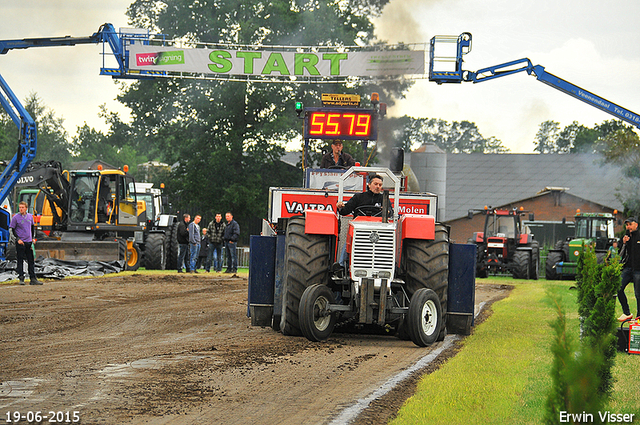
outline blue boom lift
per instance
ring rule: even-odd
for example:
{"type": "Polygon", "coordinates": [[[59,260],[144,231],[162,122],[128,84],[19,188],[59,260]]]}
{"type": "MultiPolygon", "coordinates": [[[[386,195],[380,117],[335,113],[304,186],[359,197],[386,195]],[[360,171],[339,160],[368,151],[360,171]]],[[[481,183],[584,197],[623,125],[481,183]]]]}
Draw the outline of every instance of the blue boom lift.
{"type": "MultiPolygon", "coordinates": [[[[136,42],[149,43],[149,33],[137,31],[130,33],[117,33],[112,24],[105,23],[93,35],[85,37],[63,37],[33,38],[14,40],[0,40],[0,54],[6,54],[11,50],[38,47],[61,46],[74,46],[80,44],[103,44],[103,66],[100,70],[100,75],[109,75],[115,78],[151,78],[163,72],[140,71],[133,74],[128,68],[128,52],[125,48],[125,44],[131,44],[136,42]],[[109,53],[105,51],[107,44],[111,50],[112,55],[117,62],[117,68],[109,68],[104,66],[104,60],[109,53]]],[[[6,166],[0,177],[0,200],[7,198],[36,155],[37,147],[37,140],[36,123],[9,87],[4,79],[0,74],[0,103],[18,128],[19,133],[16,153],[6,166]]],[[[0,259],[5,259],[9,235],[10,213],[6,210],[0,207],[0,259]]]]}
{"type": "Polygon", "coordinates": [[[545,71],[544,67],[539,65],[534,66],[528,58],[521,59],[481,69],[475,72],[462,70],[463,56],[471,51],[472,34],[465,32],[458,36],[435,36],[430,41],[430,51],[429,80],[439,84],[469,82],[477,83],[525,71],[529,75],[534,75],[540,81],[550,86],[614,116],[619,119],[640,128],[640,116],[633,112],[545,71]],[[445,54],[452,51],[451,47],[454,42],[456,46],[455,57],[445,54]],[[438,52],[446,52],[439,56],[438,52]]]}

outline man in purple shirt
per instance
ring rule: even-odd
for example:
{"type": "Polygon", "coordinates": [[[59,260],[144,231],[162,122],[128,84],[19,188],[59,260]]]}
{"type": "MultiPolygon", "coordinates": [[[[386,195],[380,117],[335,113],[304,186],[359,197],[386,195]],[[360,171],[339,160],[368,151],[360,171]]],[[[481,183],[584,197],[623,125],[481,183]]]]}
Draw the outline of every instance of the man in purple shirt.
{"type": "Polygon", "coordinates": [[[26,258],[28,265],[28,270],[30,278],[30,285],[43,285],[37,278],[35,272],[35,265],[32,245],[33,241],[33,235],[35,231],[35,225],[32,214],[27,212],[28,207],[26,202],[20,202],[19,207],[19,213],[13,216],[10,224],[10,228],[16,240],[17,270],[20,285],[24,285],[24,269],[23,262],[26,258]]]}

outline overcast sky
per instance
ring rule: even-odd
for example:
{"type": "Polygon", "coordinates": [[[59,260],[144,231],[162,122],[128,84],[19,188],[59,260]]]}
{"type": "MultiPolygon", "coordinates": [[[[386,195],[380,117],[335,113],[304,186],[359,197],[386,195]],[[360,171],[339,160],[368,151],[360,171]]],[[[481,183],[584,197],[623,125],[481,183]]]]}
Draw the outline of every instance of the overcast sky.
{"type": "MultiPolygon", "coordinates": [[[[640,113],[640,26],[636,23],[640,13],[640,0],[525,1],[505,0],[466,1],[461,0],[392,0],[377,23],[379,37],[392,42],[427,43],[435,35],[458,35],[465,31],[473,34],[472,50],[465,58],[464,69],[472,71],[526,57],[549,72],[634,112],[640,113]]],[[[418,79],[405,99],[390,110],[390,114],[475,122],[484,137],[497,136],[513,153],[533,152],[533,140],[540,123],[546,120],[557,120],[563,127],[575,120],[589,127],[614,117],[537,81],[535,77],[521,73],[477,84],[470,83],[441,85],[418,79]]],[[[0,57],[0,73],[21,101],[34,91],[64,122],[71,136],[84,122],[104,131],[107,127],[98,115],[101,103],[128,120],[128,111],[117,102],[118,84],[108,77],[98,75],[102,64],[101,45],[14,50],[0,57]]],[[[70,35],[81,36],[92,35],[106,21],[118,28],[127,26],[126,9],[132,0],[0,0],[1,21],[0,40],[70,35]]]]}

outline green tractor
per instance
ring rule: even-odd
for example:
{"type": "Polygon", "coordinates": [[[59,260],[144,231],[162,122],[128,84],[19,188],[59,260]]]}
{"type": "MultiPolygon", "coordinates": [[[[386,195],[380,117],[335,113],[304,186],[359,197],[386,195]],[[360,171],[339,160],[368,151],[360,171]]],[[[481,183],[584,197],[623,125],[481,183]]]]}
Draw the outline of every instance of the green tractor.
{"type": "Polygon", "coordinates": [[[585,246],[594,245],[599,264],[603,261],[607,254],[608,250],[616,240],[614,230],[616,217],[610,213],[582,213],[578,211],[575,216],[575,236],[563,240],[557,241],[553,249],[548,252],[545,269],[547,280],[575,279],[577,272],[577,264],[579,256],[583,253],[585,246]]]}

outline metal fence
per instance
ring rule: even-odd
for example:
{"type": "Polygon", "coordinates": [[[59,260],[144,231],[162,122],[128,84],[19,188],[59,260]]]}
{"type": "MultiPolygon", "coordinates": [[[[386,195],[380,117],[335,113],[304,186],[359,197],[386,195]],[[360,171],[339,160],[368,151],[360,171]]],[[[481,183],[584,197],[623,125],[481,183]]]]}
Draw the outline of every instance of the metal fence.
{"type": "MultiPolygon", "coordinates": [[[[242,267],[247,268],[249,267],[249,254],[250,250],[249,247],[236,247],[236,251],[238,267],[242,267]]],[[[226,250],[223,245],[222,254],[222,264],[225,268],[227,264],[227,259],[226,250]]]]}
{"type": "Polygon", "coordinates": [[[249,267],[249,251],[250,251],[249,247],[237,247],[236,249],[237,255],[238,268],[239,267],[249,267]]]}

